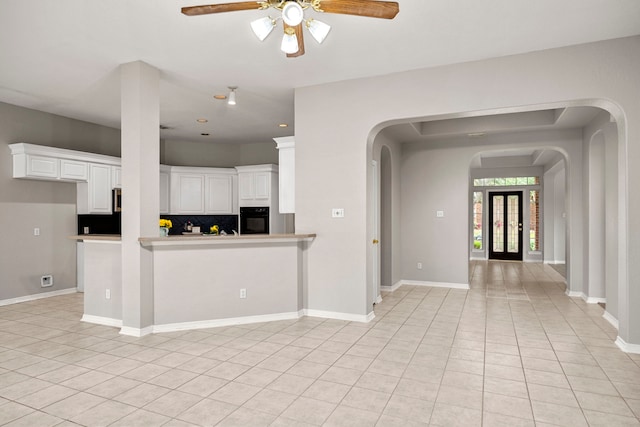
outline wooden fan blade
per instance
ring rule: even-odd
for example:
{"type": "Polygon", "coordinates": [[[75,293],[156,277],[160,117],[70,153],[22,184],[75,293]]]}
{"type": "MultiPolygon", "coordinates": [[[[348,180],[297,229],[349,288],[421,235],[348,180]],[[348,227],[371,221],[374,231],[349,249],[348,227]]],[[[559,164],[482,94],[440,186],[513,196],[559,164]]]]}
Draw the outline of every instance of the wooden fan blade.
{"type": "Polygon", "coordinates": [[[242,2],[230,3],[207,5],[186,7],[181,8],[182,13],[189,16],[193,16],[217,13],[237,11],[257,9],[260,9],[262,3],[255,1],[246,1],[242,2]]]}
{"type": "Polygon", "coordinates": [[[399,11],[399,6],[398,2],[388,1],[360,0],[321,0],[319,9],[327,13],[345,14],[387,19],[393,19],[399,11]]]}
{"type": "Polygon", "coordinates": [[[285,55],[289,58],[298,57],[304,55],[305,51],[303,33],[302,23],[301,23],[294,27],[290,27],[290,26],[283,22],[285,30],[289,27],[294,29],[296,36],[298,44],[298,51],[294,53],[285,55]]]}

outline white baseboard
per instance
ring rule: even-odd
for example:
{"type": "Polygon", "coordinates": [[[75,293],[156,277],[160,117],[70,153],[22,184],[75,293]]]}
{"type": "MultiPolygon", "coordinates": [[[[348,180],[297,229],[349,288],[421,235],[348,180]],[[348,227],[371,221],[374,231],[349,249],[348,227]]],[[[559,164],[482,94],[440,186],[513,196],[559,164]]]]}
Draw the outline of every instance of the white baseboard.
{"type": "Polygon", "coordinates": [[[618,347],[623,351],[627,353],[629,353],[640,354],[640,345],[627,343],[619,336],[618,336],[615,342],[618,347]]]}
{"type": "Polygon", "coordinates": [[[74,288],[70,288],[53,291],[40,293],[36,294],[13,298],[10,299],[0,300],[0,306],[4,306],[19,303],[32,301],[51,297],[76,293],[78,289],[74,288]]]}
{"type": "Polygon", "coordinates": [[[579,297],[585,300],[586,300],[586,297],[583,292],[579,291],[572,291],[567,288],[565,292],[566,295],[570,297],[579,297]]]}
{"type": "Polygon", "coordinates": [[[373,312],[371,312],[366,315],[360,315],[348,313],[334,312],[319,310],[307,309],[302,310],[304,316],[326,318],[339,320],[352,321],[364,323],[370,322],[375,316],[373,312]]]}
{"type": "Polygon", "coordinates": [[[438,287],[456,289],[461,289],[466,290],[470,289],[469,283],[461,283],[439,282],[424,281],[408,280],[400,280],[400,285],[424,286],[429,287],[438,287]]]}
{"type": "Polygon", "coordinates": [[[105,326],[122,327],[122,320],[118,319],[83,314],[81,321],[89,323],[101,325],[105,326]]]}
{"type": "Polygon", "coordinates": [[[375,301],[375,304],[378,304],[382,302],[383,300],[382,296],[380,295],[378,295],[375,301]]]}
{"type": "Polygon", "coordinates": [[[303,315],[301,310],[297,312],[290,312],[262,315],[249,316],[201,321],[184,322],[158,325],[153,325],[153,333],[169,332],[210,328],[255,323],[260,323],[273,321],[298,319],[303,315]]]}
{"type": "Polygon", "coordinates": [[[605,310],[603,314],[603,318],[609,322],[616,330],[619,330],[619,321],[615,317],[605,310]]]}
{"type": "Polygon", "coordinates": [[[381,285],[380,287],[381,291],[390,292],[395,292],[401,285],[402,287],[402,279],[391,286],[381,285]]]}
{"type": "Polygon", "coordinates": [[[544,260],[543,262],[544,264],[548,264],[561,265],[566,263],[565,261],[557,260],[544,260]]]}
{"type": "Polygon", "coordinates": [[[594,297],[588,297],[585,295],[583,295],[583,298],[587,303],[592,304],[602,303],[606,303],[606,298],[594,297]]]}
{"type": "Polygon", "coordinates": [[[154,332],[153,328],[155,328],[153,326],[149,326],[144,328],[136,328],[123,326],[120,331],[120,334],[123,335],[137,337],[142,337],[153,333],[154,332]]]}

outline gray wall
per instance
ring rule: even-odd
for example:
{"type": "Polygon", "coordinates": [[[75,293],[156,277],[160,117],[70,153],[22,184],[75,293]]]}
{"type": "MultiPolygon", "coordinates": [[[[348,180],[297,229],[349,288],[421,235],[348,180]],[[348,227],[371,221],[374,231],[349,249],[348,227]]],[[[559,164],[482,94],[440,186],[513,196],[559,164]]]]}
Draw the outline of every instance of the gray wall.
{"type": "Polygon", "coordinates": [[[117,130],[6,104],[0,102],[0,223],[2,227],[2,237],[0,241],[0,300],[76,287],[76,257],[75,242],[67,238],[76,233],[76,184],[12,179],[12,158],[7,144],[22,142],[114,155],[119,155],[120,134],[117,130]],[[54,277],[54,287],[40,288],[40,276],[51,273],[54,277]],[[40,227],[41,236],[34,236],[33,230],[40,227]]]}
{"type": "Polygon", "coordinates": [[[235,144],[217,144],[210,141],[201,141],[163,140],[161,144],[161,163],[176,166],[221,167],[231,167],[258,164],[278,164],[278,153],[275,142],[271,143],[235,144]]]}

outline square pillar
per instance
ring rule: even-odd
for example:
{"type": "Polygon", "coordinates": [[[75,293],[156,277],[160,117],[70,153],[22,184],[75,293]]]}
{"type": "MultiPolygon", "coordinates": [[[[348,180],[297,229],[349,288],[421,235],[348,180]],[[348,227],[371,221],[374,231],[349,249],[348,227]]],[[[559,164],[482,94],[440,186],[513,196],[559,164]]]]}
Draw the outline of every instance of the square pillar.
{"type": "Polygon", "coordinates": [[[151,251],[144,249],[139,243],[138,238],[157,236],[159,232],[159,160],[160,156],[159,139],[159,87],[160,75],[159,70],[141,61],[121,65],[121,142],[123,206],[121,217],[122,225],[122,293],[123,302],[122,313],[123,325],[121,333],[126,335],[141,336],[151,333],[154,319],[153,304],[153,267],[151,251]]]}

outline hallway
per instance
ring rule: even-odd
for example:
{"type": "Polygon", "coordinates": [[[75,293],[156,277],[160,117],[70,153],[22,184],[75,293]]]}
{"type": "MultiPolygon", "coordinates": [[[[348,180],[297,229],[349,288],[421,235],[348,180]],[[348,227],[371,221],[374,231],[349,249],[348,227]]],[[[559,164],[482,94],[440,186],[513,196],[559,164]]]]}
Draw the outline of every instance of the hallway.
{"type": "Polygon", "coordinates": [[[0,426],[69,426],[73,425],[160,426],[222,425],[227,426],[521,426],[640,425],[640,356],[622,353],[613,343],[617,333],[602,317],[602,308],[565,296],[563,278],[547,264],[475,261],[471,263],[471,291],[403,286],[375,307],[376,319],[366,324],[306,317],[296,320],[160,334],[137,338],[120,335],[116,328],[81,323],[82,293],[0,307],[0,426]]]}

